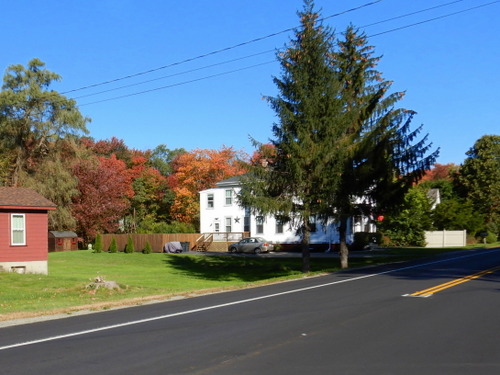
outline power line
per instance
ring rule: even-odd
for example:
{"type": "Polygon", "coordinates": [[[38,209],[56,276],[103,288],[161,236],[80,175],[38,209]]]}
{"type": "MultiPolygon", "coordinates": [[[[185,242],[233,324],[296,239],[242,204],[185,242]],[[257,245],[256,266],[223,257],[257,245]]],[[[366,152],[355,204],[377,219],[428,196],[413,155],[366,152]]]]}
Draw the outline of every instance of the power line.
{"type": "MultiPolygon", "coordinates": [[[[132,87],[138,86],[144,84],[193,72],[221,65],[228,63],[233,62],[260,55],[265,54],[277,51],[273,49],[246,56],[240,58],[229,60],[209,65],[194,69],[189,70],[144,81],[132,84],[126,85],[121,86],[110,89],[104,90],[89,94],[74,97],[74,99],[79,99],[99,95],[105,93],[119,90],[132,87]]],[[[466,0],[456,0],[454,1],[409,13],[387,19],[366,25],[359,27],[364,28],[380,24],[407,17],[413,15],[425,12],[457,3],[465,1],[466,0]]],[[[326,17],[319,19],[322,21],[335,16],[334,15],[326,17]]],[[[291,30],[295,30],[296,28],[287,29],[287,31],[291,30]]]]}
{"type": "Polygon", "coordinates": [[[442,19],[459,14],[474,10],[480,8],[495,4],[500,2],[500,0],[499,0],[488,3],[487,3],[466,9],[459,11],[440,16],[429,19],[411,24],[392,29],[374,34],[373,34],[368,37],[373,37],[385,34],[392,32],[401,30],[415,26],[431,22],[442,19]]]}
{"type": "MultiPolygon", "coordinates": [[[[78,88],[63,92],[61,94],[66,94],[100,86],[143,75],[190,62],[227,51],[247,45],[273,37],[296,29],[298,27],[294,27],[261,37],[257,38],[231,46],[193,57],[156,68],[132,74],[118,78],[78,88]]],[[[359,10],[366,7],[373,5],[382,1],[383,0],[376,0],[329,16],[320,19],[324,20],[359,10]]]]}
{"type": "MultiPolygon", "coordinates": [[[[83,106],[121,99],[124,98],[161,90],[213,78],[246,70],[275,62],[275,60],[249,66],[242,68],[215,74],[195,79],[155,88],[138,92],[96,101],[79,105],[83,106]]],[[[94,94],[84,95],[76,98],[87,97],[124,88],[132,87],[137,85],[192,72],[201,70],[206,68],[225,64],[231,62],[242,60],[246,58],[264,54],[271,52],[276,50],[269,50],[266,51],[247,56],[214,64],[158,78],[134,84],[123,86],[116,88],[102,91],[94,94]]],[[[455,15],[471,11],[483,7],[492,5],[500,2],[500,0],[496,0],[491,2],[441,16],[414,23],[378,33],[368,36],[371,37],[378,36],[434,21],[455,15]]],[[[366,27],[390,21],[437,8],[459,2],[464,1],[465,0],[458,0],[441,5],[406,14],[381,21],[363,27],[366,27]]],[[[297,28],[292,28],[287,30],[289,31],[297,28]]]]}
{"type": "Polygon", "coordinates": [[[261,55],[270,53],[271,52],[275,52],[275,48],[271,50],[269,50],[245,56],[208,65],[197,68],[184,71],[160,77],[139,82],[132,84],[125,85],[89,94],[73,97],[73,99],[77,99],[94,96],[105,93],[118,90],[125,88],[128,88],[160,80],[190,73],[214,67],[223,65],[234,62],[261,55]]]}
{"type": "Polygon", "coordinates": [[[179,86],[191,83],[213,78],[246,70],[256,67],[276,62],[273,60],[253,65],[237,69],[231,71],[223,72],[203,77],[191,80],[164,86],[142,91],[106,99],[101,100],[83,104],[78,107],[94,104],[120,99],[143,94],[156,91],[162,90],[168,88],[179,86]]]}

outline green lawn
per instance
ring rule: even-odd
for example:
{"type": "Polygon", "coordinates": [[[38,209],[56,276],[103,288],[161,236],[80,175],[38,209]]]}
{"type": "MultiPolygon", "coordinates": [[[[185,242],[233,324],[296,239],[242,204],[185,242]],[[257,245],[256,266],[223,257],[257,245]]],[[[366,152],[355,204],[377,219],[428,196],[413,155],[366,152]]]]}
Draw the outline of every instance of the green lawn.
{"type": "MultiPolygon", "coordinates": [[[[49,254],[49,275],[23,275],[12,273],[0,273],[0,321],[17,317],[58,312],[69,312],[84,308],[102,309],[118,304],[130,304],[143,302],[147,299],[206,292],[233,289],[305,276],[301,272],[302,262],[300,258],[270,258],[191,255],[175,255],[156,253],[146,255],[141,253],[128,254],[122,253],[94,253],[90,251],[54,252],[49,254]],[[86,287],[98,276],[120,284],[121,290],[94,289],[86,287]]],[[[442,252],[457,249],[422,249],[396,249],[384,251],[380,256],[367,258],[351,257],[349,267],[355,267],[392,262],[433,255],[442,252]]],[[[338,271],[338,258],[311,258],[311,274],[338,271]]]]}

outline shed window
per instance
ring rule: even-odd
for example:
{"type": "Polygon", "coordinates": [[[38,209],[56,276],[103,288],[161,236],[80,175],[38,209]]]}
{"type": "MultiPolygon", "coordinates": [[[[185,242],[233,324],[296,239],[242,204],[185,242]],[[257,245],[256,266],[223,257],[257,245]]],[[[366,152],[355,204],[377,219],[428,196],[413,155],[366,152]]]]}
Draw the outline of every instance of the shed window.
{"type": "Polygon", "coordinates": [[[26,245],[26,239],[25,218],[25,214],[11,214],[11,245],[15,246],[19,246],[26,245]]]}

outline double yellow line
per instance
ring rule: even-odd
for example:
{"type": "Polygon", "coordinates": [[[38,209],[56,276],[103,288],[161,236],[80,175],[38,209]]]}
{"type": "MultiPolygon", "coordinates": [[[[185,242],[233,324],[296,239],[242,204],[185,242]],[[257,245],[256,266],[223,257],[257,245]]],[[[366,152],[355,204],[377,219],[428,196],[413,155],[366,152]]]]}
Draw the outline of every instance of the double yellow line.
{"type": "Polygon", "coordinates": [[[405,296],[420,297],[428,297],[434,294],[443,290],[447,289],[465,282],[473,280],[483,276],[494,272],[500,270],[500,266],[498,266],[493,268],[486,270],[481,271],[477,273],[453,280],[449,282],[438,285],[430,288],[405,295],[405,296]]]}

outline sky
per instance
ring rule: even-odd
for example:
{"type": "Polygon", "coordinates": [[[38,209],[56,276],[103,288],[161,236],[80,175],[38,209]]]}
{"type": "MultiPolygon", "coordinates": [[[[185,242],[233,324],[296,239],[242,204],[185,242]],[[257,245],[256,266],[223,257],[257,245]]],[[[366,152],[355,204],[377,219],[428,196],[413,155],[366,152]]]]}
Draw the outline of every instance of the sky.
{"type": "MultiPolygon", "coordinates": [[[[123,140],[128,147],[140,150],[152,149],[162,144],[171,149],[219,149],[224,146],[250,153],[254,151],[251,139],[266,143],[272,136],[272,125],[279,120],[264,97],[278,95],[272,79],[282,74],[275,53],[293,38],[293,28],[300,25],[296,12],[304,7],[302,0],[106,0],[62,1],[4,0],[2,6],[2,48],[0,52],[0,69],[4,72],[12,64],[26,64],[35,57],[45,62],[47,69],[62,76],[51,88],[77,101],[80,111],[92,120],[88,125],[90,136],[97,140],[115,137],[123,140]]],[[[466,153],[482,135],[500,134],[500,73],[500,0],[315,0],[316,8],[325,18],[324,22],[340,35],[350,23],[365,32],[377,55],[382,56],[378,66],[385,79],[393,81],[392,91],[406,91],[406,96],[399,106],[418,112],[412,123],[413,128],[423,125],[421,136],[427,135],[433,149],[440,148],[439,164],[464,163],[466,153]]]]}

